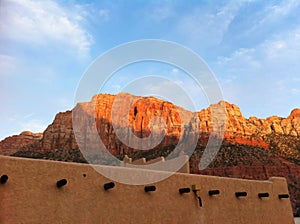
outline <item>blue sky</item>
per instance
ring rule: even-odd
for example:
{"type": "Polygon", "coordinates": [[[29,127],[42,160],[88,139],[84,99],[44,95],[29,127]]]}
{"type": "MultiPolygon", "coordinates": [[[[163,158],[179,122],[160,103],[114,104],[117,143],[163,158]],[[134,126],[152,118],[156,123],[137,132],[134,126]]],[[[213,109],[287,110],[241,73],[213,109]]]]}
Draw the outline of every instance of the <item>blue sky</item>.
{"type": "MultiPolygon", "coordinates": [[[[246,118],[252,115],[263,118],[273,115],[287,117],[293,108],[300,107],[300,1],[155,1],[47,1],[3,0],[0,4],[0,100],[1,104],[0,117],[0,139],[13,134],[17,134],[24,130],[43,131],[53,120],[57,112],[72,109],[74,102],[74,94],[82,76],[92,61],[110,49],[126,42],[142,39],[159,39],[171,41],[184,45],[200,55],[206,62],[214,73],[222,89],[225,100],[238,105],[246,118]]],[[[157,75],[164,76],[187,89],[195,102],[198,110],[209,105],[204,95],[183,72],[174,67],[157,63],[141,63],[124,69],[114,75],[107,83],[102,92],[118,93],[126,84],[142,75],[157,75]]],[[[168,89],[168,84],[161,83],[157,88],[168,89]]],[[[174,103],[183,105],[180,101],[174,103]]]]}

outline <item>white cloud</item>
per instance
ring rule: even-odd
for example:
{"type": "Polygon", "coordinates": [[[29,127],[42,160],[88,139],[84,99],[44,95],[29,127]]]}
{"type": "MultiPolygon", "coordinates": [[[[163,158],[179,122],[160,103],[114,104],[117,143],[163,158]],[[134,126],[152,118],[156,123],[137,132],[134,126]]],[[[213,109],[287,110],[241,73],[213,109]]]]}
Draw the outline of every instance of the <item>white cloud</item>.
{"type": "Polygon", "coordinates": [[[171,5],[170,4],[166,5],[166,4],[164,5],[159,5],[155,7],[151,11],[147,16],[152,20],[158,22],[160,22],[169,18],[173,16],[174,16],[175,13],[171,5]]]}
{"type": "Polygon", "coordinates": [[[221,43],[226,32],[231,23],[234,19],[242,3],[237,2],[229,2],[224,6],[215,10],[209,10],[201,8],[196,8],[193,12],[189,12],[189,14],[185,15],[179,22],[178,28],[180,32],[186,34],[190,38],[202,45],[208,44],[213,45],[217,45],[221,43]]]}
{"type": "Polygon", "coordinates": [[[277,5],[272,5],[268,7],[264,10],[264,18],[258,24],[258,26],[263,26],[266,24],[274,22],[272,21],[277,21],[279,18],[284,17],[290,14],[293,10],[299,6],[300,2],[297,0],[294,0],[290,1],[283,1],[281,4],[277,5]]]}
{"type": "Polygon", "coordinates": [[[0,77],[2,76],[11,74],[12,71],[14,71],[17,65],[16,66],[16,61],[14,57],[8,55],[0,54],[0,77]]]}
{"type": "Polygon", "coordinates": [[[36,114],[32,113],[28,113],[30,114],[26,114],[23,118],[24,119],[28,119],[36,114]]]}
{"type": "MultiPolygon", "coordinates": [[[[218,62],[218,63],[223,65],[234,64],[247,64],[247,66],[256,67],[260,67],[260,62],[254,57],[252,56],[256,53],[256,49],[252,48],[241,48],[231,54],[230,57],[219,57],[218,62]]],[[[237,66],[233,68],[240,70],[239,71],[246,69],[244,66],[237,66]]],[[[230,67],[227,68],[230,69],[230,67]]]]}
{"type": "Polygon", "coordinates": [[[98,12],[99,17],[104,21],[108,21],[110,18],[110,11],[107,9],[100,9],[98,12]]]}
{"type": "Polygon", "coordinates": [[[241,48],[232,53],[229,57],[220,57],[218,61],[219,64],[225,66],[230,69],[231,68],[241,69],[245,70],[258,69],[262,69],[262,65],[266,70],[266,68],[271,69],[276,72],[279,70],[274,68],[278,67],[283,66],[287,69],[290,69],[286,66],[296,62],[295,66],[299,66],[300,56],[300,26],[288,32],[281,33],[266,40],[255,47],[251,48],[241,48]]]}
{"type": "Polygon", "coordinates": [[[277,32],[281,29],[286,29],[291,26],[291,27],[295,24],[297,24],[297,20],[292,17],[293,13],[297,14],[297,10],[300,4],[300,1],[294,0],[289,1],[274,2],[266,2],[266,6],[259,10],[253,12],[251,19],[253,25],[249,27],[244,31],[246,35],[243,37],[251,36],[255,37],[262,35],[271,35],[275,32],[277,32]]]}
{"type": "Polygon", "coordinates": [[[27,44],[35,45],[36,46],[49,44],[49,42],[63,44],[63,46],[75,50],[78,55],[84,56],[88,56],[92,42],[92,38],[88,32],[79,23],[82,18],[81,16],[75,13],[62,7],[53,1],[36,1],[16,0],[8,1],[4,0],[1,4],[1,20],[0,27],[2,39],[10,40],[27,44]]]}
{"type": "Polygon", "coordinates": [[[300,89],[294,88],[291,89],[292,94],[299,95],[300,93],[300,89]]]}
{"type": "Polygon", "coordinates": [[[256,46],[249,48],[241,48],[235,51],[229,57],[220,57],[214,67],[215,71],[222,77],[222,86],[224,91],[225,99],[238,104],[238,105],[248,107],[248,113],[254,115],[258,112],[250,112],[257,107],[264,105],[265,110],[259,110],[260,116],[265,117],[264,112],[267,107],[273,108],[277,114],[290,108],[296,103],[295,96],[299,94],[298,90],[299,82],[297,83],[299,79],[300,63],[300,26],[291,30],[282,32],[272,36],[256,46]],[[224,82],[231,77],[238,77],[230,82],[224,82]],[[251,107],[247,105],[252,105],[251,107]]]}

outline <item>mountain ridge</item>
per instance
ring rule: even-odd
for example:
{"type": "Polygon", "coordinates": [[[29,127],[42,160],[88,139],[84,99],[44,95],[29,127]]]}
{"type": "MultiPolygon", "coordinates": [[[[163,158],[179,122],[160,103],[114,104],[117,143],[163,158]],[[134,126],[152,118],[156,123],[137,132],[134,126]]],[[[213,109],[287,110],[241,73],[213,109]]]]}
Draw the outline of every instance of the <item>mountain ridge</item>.
{"type": "MultiPolygon", "coordinates": [[[[145,157],[149,159],[161,156],[168,156],[180,142],[181,135],[194,135],[193,127],[199,125],[200,133],[195,150],[190,159],[191,172],[195,173],[255,179],[267,179],[270,175],[287,177],[294,211],[296,211],[296,200],[300,195],[300,109],[296,108],[292,110],[289,116],[285,118],[273,116],[263,119],[253,117],[245,118],[238,107],[225,101],[220,102],[198,112],[190,112],[169,102],[153,97],[140,97],[129,94],[123,93],[117,105],[116,119],[117,127],[112,124],[112,108],[116,96],[111,94],[97,94],[88,102],[78,103],[72,111],[61,112],[56,115],[53,121],[38,138],[33,133],[26,136],[31,141],[21,143],[24,138],[24,132],[19,141],[16,135],[0,141],[0,154],[28,157],[80,162],[87,162],[78,147],[73,128],[73,118],[77,121],[78,129],[89,135],[90,121],[95,121],[96,129],[103,143],[110,153],[120,159],[127,155],[135,159],[145,157]],[[203,171],[198,171],[198,165],[210,135],[218,137],[218,129],[222,122],[217,116],[212,116],[212,111],[225,110],[226,114],[226,120],[224,138],[219,153],[209,167],[203,171]],[[144,144],[151,145],[151,138],[147,139],[155,129],[159,130],[159,126],[151,127],[151,119],[156,116],[161,117],[165,122],[165,136],[161,142],[151,150],[142,151],[125,145],[116,135],[116,128],[121,128],[123,135],[134,145],[138,143],[133,140],[133,135],[147,140],[144,144]],[[122,109],[129,105],[129,117],[121,115],[122,109]],[[87,116],[88,121],[74,115],[76,110],[87,116]],[[185,119],[190,127],[186,128],[181,125],[185,119]],[[198,117],[199,124],[195,119],[190,119],[190,115],[198,117]],[[218,125],[213,126],[213,122],[218,125]],[[12,144],[11,150],[9,144],[12,144]]],[[[91,162],[101,163],[106,159],[96,155],[91,162]]],[[[192,145],[192,142],[187,142],[186,145],[192,145]]],[[[92,144],[94,139],[89,139],[92,144]]]]}

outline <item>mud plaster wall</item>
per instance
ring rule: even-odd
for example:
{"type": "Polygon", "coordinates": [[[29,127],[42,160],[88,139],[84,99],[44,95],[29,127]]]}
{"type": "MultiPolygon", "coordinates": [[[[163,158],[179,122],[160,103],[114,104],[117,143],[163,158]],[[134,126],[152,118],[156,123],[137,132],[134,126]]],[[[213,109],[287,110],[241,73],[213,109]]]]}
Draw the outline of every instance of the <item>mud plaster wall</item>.
{"type": "MultiPolygon", "coordinates": [[[[278,199],[278,194],[288,194],[287,185],[284,178],[272,178],[267,181],[255,181],[177,173],[162,181],[155,183],[156,191],[145,193],[144,186],[122,184],[115,182],[115,187],[107,191],[103,190],[103,184],[112,181],[97,173],[90,165],[7,157],[1,156],[0,161],[0,176],[6,174],[9,178],[5,184],[0,184],[0,223],[7,224],[34,223],[119,223],[187,223],[206,223],[226,223],[231,224],[256,223],[289,224],[294,223],[289,199],[278,199]],[[177,189],[190,186],[195,183],[201,187],[199,194],[202,200],[202,207],[200,207],[198,199],[193,192],[180,195],[177,189]],[[56,188],[56,181],[66,177],[68,184],[60,188],[56,188]],[[248,193],[247,197],[235,198],[235,191],[244,191],[248,193]],[[261,192],[267,192],[271,195],[267,198],[260,199],[257,194],[261,192]],[[219,195],[209,196],[207,191],[216,189],[220,191],[219,195]]],[[[135,178],[154,174],[158,172],[128,168],[104,167],[104,169],[123,175],[125,171],[135,178]]]]}

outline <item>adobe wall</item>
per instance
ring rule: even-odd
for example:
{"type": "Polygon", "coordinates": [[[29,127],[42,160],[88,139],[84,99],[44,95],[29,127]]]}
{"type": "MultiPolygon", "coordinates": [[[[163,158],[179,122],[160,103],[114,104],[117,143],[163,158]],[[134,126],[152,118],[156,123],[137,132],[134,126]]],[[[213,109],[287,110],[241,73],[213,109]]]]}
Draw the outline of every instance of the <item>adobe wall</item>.
{"type": "MultiPolygon", "coordinates": [[[[162,181],[155,183],[156,191],[145,193],[144,186],[130,185],[116,183],[114,188],[104,191],[103,184],[112,181],[98,173],[89,165],[8,157],[0,156],[0,176],[7,175],[8,179],[6,183],[0,184],[0,223],[11,224],[28,223],[32,224],[39,223],[108,223],[112,224],[127,223],[141,224],[146,223],[174,223],[235,224],[253,223],[294,224],[290,202],[288,198],[279,199],[277,194],[288,194],[287,184],[284,178],[272,178],[267,181],[257,181],[177,173],[162,181]],[[178,188],[187,188],[194,184],[200,185],[199,194],[202,200],[202,207],[200,207],[199,201],[193,192],[182,194],[178,192],[178,188]],[[69,182],[59,189],[56,185],[57,181],[64,178],[69,182]],[[239,191],[247,192],[247,196],[238,198],[234,194],[239,191]],[[209,196],[208,190],[220,190],[218,195],[209,196]],[[264,193],[269,192],[269,197],[259,198],[257,193],[264,193]]],[[[130,168],[101,167],[122,175],[127,171],[135,178],[144,177],[158,171],[143,170],[130,168]]]]}
{"type": "Polygon", "coordinates": [[[155,159],[149,160],[147,162],[146,158],[141,158],[133,161],[131,157],[130,159],[126,154],[123,160],[125,168],[126,167],[136,167],[133,165],[145,166],[153,164],[155,166],[151,169],[158,170],[165,170],[163,171],[177,170],[178,173],[190,173],[190,169],[189,158],[187,155],[183,155],[179,156],[176,158],[166,161],[164,157],[159,157],[155,159]],[[183,164],[181,168],[178,169],[178,164],[183,164]]]}

